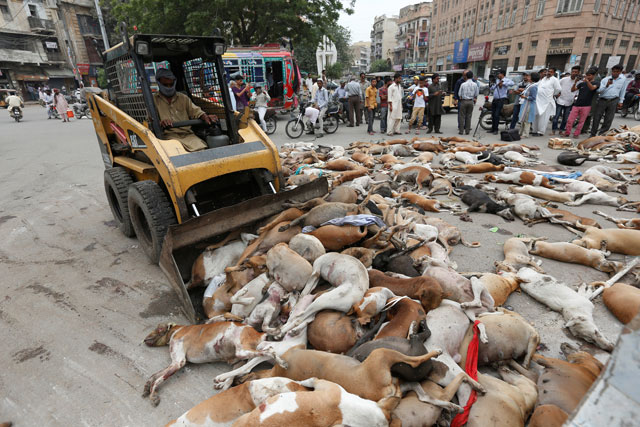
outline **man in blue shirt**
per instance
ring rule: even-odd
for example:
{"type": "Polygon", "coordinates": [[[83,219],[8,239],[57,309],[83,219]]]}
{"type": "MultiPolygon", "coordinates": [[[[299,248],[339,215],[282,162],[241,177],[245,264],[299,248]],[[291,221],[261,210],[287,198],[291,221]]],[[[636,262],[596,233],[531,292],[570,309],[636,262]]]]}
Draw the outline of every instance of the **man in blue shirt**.
{"type": "Polygon", "coordinates": [[[601,81],[598,90],[598,100],[593,113],[593,119],[590,135],[595,137],[597,133],[602,134],[609,130],[612,124],[616,110],[622,107],[626,89],[626,78],[621,74],[622,66],[619,64],[612,67],[611,76],[604,77],[601,81]],[[605,116],[599,131],[598,127],[603,116],[605,116]]]}
{"type": "Polygon", "coordinates": [[[345,81],[341,81],[339,87],[335,91],[333,95],[333,99],[338,101],[342,104],[343,110],[343,119],[345,123],[348,118],[348,95],[345,87],[346,83],[345,81]]]}
{"type": "Polygon", "coordinates": [[[500,115],[504,104],[508,103],[508,92],[510,87],[515,84],[512,80],[505,77],[505,73],[503,70],[499,70],[497,74],[497,81],[490,87],[493,92],[492,109],[492,130],[493,134],[498,134],[500,115]]]}

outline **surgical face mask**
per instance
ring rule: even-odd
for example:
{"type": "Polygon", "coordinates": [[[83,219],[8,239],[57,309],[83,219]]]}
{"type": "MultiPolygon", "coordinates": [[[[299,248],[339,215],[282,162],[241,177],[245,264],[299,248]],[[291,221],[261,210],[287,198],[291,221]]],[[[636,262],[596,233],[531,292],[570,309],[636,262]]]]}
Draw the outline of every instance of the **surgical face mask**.
{"type": "Polygon", "coordinates": [[[158,82],[159,90],[162,95],[166,97],[173,97],[176,93],[176,82],[175,80],[171,86],[166,86],[158,82]]]}

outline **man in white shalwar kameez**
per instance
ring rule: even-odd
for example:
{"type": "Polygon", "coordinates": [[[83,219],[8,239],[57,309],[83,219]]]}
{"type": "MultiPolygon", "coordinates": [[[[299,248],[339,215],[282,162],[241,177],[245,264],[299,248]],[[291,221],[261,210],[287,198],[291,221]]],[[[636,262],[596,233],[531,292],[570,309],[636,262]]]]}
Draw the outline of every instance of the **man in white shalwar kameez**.
{"type": "Polygon", "coordinates": [[[402,118],[402,100],[403,90],[400,85],[402,79],[400,74],[396,73],[394,77],[394,83],[388,88],[388,130],[387,135],[391,136],[395,134],[400,136],[400,126],[402,118]]]}
{"type": "Polygon", "coordinates": [[[558,79],[547,71],[546,75],[538,84],[538,90],[536,102],[536,118],[532,129],[534,134],[539,134],[544,135],[550,119],[556,112],[555,96],[561,92],[561,87],[558,79]]]}

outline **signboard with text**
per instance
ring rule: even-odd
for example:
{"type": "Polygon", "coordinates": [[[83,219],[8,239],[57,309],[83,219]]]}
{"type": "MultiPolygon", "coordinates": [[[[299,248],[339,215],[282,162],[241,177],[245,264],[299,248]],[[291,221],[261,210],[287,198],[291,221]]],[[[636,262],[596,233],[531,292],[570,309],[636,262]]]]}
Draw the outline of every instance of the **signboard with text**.
{"type": "Polygon", "coordinates": [[[611,56],[609,57],[607,62],[606,67],[608,69],[612,68],[613,66],[619,64],[621,59],[621,56],[615,55],[616,56],[611,56]]]}
{"type": "Polygon", "coordinates": [[[84,64],[78,63],[77,66],[78,70],[81,75],[88,75],[89,73],[90,64],[84,64]]]}
{"type": "Polygon", "coordinates": [[[488,60],[490,53],[491,46],[491,42],[484,42],[486,43],[481,43],[469,45],[468,50],[467,58],[467,62],[484,61],[488,60]]]}
{"type": "Polygon", "coordinates": [[[461,63],[466,63],[467,61],[469,49],[469,39],[465,38],[464,40],[455,42],[454,45],[453,64],[461,63]]]}

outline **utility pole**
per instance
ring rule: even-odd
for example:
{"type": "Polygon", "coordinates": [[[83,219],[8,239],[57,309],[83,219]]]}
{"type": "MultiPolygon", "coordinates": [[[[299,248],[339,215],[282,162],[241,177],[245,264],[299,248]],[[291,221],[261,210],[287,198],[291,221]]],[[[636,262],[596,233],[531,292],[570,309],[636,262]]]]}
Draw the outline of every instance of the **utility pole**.
{"type": "Polygon", "coordinates": [[[101,32],[105,49],[106,50],[110,49],[110,46],[105,27],[103,17],[99,3],[99,0],[94,0],[95,4],[96,11],[99,23],[101,30],[101,32]]]}

